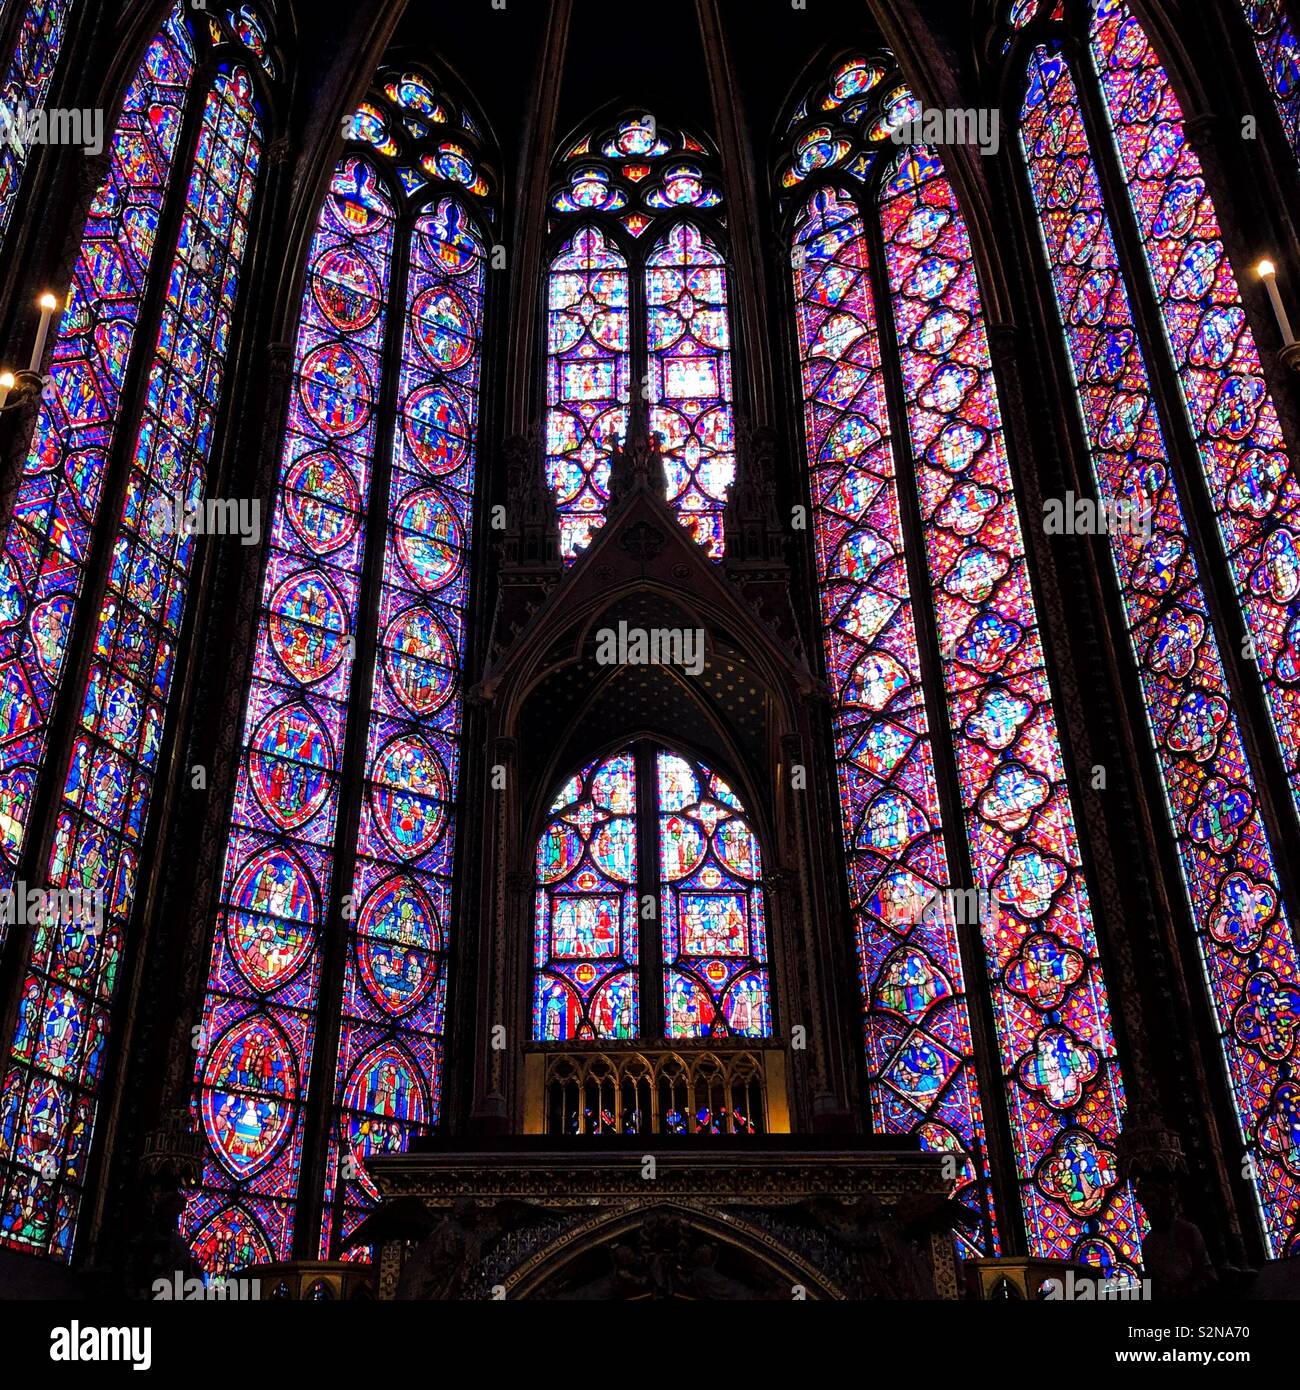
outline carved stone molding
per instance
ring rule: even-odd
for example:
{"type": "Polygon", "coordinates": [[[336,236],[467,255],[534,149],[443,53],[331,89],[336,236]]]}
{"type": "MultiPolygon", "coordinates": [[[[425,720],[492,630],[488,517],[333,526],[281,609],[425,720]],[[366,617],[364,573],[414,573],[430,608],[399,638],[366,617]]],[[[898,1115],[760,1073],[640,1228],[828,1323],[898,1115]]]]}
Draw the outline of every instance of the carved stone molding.
{"type": "Polygon", "coordinates": [[[638,523],[624,532],[620,539],[620,546],[637,561],[644,563],[651,561],[660,553],[666,541],[666,537],[663,531],[646,523],[638,523]]]}
{"type": "Polygon", "coordinates": [[[681,1297],[788,1299],[796,1285],[817,1299],[957,1296],[951,1234],[952,1211],[937,1156],[894,1151],[868,1143],[735,1150],[657,1142],[651,1169],[642,1139],[622,1148],[506,1145],[457,1153],[450,1148],[373,1160],[369,1170],[387,1201],[354,1233],[353,1242],[380,1246],[381,1297],[447,1300],[504,1297],[604,1300],[681,1297]]]}

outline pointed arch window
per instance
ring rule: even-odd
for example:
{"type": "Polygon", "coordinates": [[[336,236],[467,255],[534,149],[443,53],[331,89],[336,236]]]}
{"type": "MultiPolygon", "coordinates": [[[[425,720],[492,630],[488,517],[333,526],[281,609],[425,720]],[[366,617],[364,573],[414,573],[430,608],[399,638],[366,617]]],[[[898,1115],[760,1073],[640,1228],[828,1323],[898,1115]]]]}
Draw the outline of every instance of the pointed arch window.
{"type": "Polygon", "coordinates": [[[994,1253],[1015,1215],[994,1210],[987,1155],[990,1127],[1006,1114],[1022,1217],[1033,1252],[1131,1271],[1137,1262],[1141,1220],[1130,1191],[1117,1181],[1116,1150],[1125,1096],[1037,614],[969,236],[952,187],[932,149],[898,149],[920,108],[887,55],[849,57],[802,106],[778,177],[790,226],[814,530],[848,870],[861,974],[873,1125],[882,1132],[918,1133],[926,1147],[963,1156],[956,1194],[973,1209],[981,1234],[962,1239],[970,1253],[994,1253]],[[990,1056],[980,1059],[974,1021],[991,1005],[990,1056]]]}
{"type": "Polygon", "coordinates": [[[607,514],[610,455],[627,431],[630,391],[637,390],[650,404],[650,429],[663,437],[666,496],[688,530],[714,559],[725,551],[723,510],[735,472],[735,432],[727,269],[718,207],[722,201],[712,155],[690,134],[670,132],[648,115],[628,115],[606,132],[589,134],[571,146],[561,161],[551,200],[553,232],[559,240],[548,276],[547,472],[559,511],[562,553],[569,561],[586,548],[607,514]]]}
{"type": "MultiPolygon", "coordinates": [[[[28,154],[27,133],[27,114],[43,111],[60,58],[74,6],[73,0],[35,0],[21,5],[23,12],[0,94],[0,124],[0,242],[4,237],[10,224],[28,154]]],[[[0,19],[7,19],[20,0],[0,8],[0,19]]]]}
{"type": "Polygon", "coordinates": [[[1291,676],[1300,635],[1300,591],[1293,582],[1300,492],[1197,157],[1187,141],[1178,101],[1147,37],[1124,5],[1107,0],[1091,9],[1087,48],[1076,52],[1050,24],[1030,31],[1019,137],[1099,495],[1130,500],[1151,526],[1111,537],[1111,553],[1125,610],[1246,1163],[1257,1192],[1266,1240],[1276,1254],[1294,1244],[1300,1213],[1300,1177],[1285,1136],[1298,1111],[1286,1070],[1297,1054],[1300,1038],[1268,1021],[1300,991],[1300,961],[1278,875],[1276,849],[1260,808],[1259,767],[1241,735],[1241,701],[1226,652],[1233,640],[1217,621],[1205,587],[1209,569],[1224,569],[1252,647],[1275,743],[1261,746],[1298,793],[1300,698],[1291,676]],[[1209,498],[1218,534],[1197,536],[1187,520],[1197,488],[1209,498]],[[1181,389],[1172,401],[1159,394],[1154,363],[1164,355],[1181,389]],[[1153,342],[1136,329],[1149,303],[1163,331],[1153,342]],[[1102,188],[1127,185],[1126,207],[1111,207],[1102,188]]]}
{"type": "Polygon", "coordinates": [[[262,116],[243,48],[223,32],[199,33],[178,6],[151,43],[128,91],[111,147],[108,173],[89,214],[43,400],[4,544],[0,672],[6,711],[0,737],[0,799],[5,813],[0,888],[31,901],[20,871],[59,897],[61,915],[31,927],[14,1036],[8,1041],[0,1118],[0,1240],[21,1249],[67,1257],[73,1239],[127,939],[171,694],[195,540],[174,518],[204,493],[222,396],[224,365],[261,166],[262,116]],[[140,372],[140,419],[132,436],[120,428],[129,370],[140,372]],[[32,809],[42,793],[53,797],[49,845],[33,834],[32,809]],[[144,295],[155,281],[165,286],[157,325],[142,335],[144,295]],[[85,611],[95,555],[105,556],[97,617],[85,611]],[[70,746],[55,748],[50,739],[57,701],[71,720],[70,746]],[[64,686],[78,626],[86,633],[76,689],[64,686]],[[201,60],[207,89],[195,89],[201,60]]]}
{"type": "Polygon", "coordinates": [[[761,851],[742,804],[726,782],[702,762],[674,751],[639,744],[588,764],[565,783],[552,803],[537,845],[533,991],[533,1037],[538,1042],[770,1037],[773,1031],[761,851]]]}
{"type": "Polygon", "coordinates": [[[217,908],[193,1104],[207,1147],[202,1183],[185,1210],[184,1229],[198,1257],[210,1271],[302,1252],[334,1259],[376,1195],[363,1168],[367,1154],[397,1151],[438,1122],[469,588],[474,505],[490,179],[475,123],[424,68],[384,69],[352,122],[350,146],[335,171],[311,242],[233,807],[217,908]],[[306,1102],[313,1091],[325,1098],[325,1123],[309,1127],[306,1102]],[[303,1174],[323,1175],[323,1188],[305,1185],[303,1174]]]}

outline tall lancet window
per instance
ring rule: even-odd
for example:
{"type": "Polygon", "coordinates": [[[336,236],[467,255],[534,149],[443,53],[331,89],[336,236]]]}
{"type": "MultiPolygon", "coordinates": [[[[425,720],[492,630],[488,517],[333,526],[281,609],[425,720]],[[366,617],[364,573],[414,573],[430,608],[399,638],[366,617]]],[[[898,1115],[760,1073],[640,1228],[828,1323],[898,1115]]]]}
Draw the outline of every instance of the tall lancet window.
{"type": "Polygon", "coordinates": [[[210,1271],[297,1254],[335,1258],[376,1194],[364,1169],[367,1154],[396,1151],[439,1121],[446,957],[450,924],[480,386],[489,186],[478,125],[426,70],[384,70],[353,121],[349,146],[333,174],[311,243],[241,746],[241,759],[217,904],[194,1107],[208,1148],[201,1187],[187,1207],[183,1225],[198,1257],[210,1271]],[[327,1100],[315,1123],[305,1104],[312,1090],[327,1100]],[[323,1187],[303,1184],[303,1171],[323,1177],[323,1187]]]}
{"type": "Polygon", "coordinates": [[[956,1191],[978,1222],[962,1242],[970,1253],[994,1253],[1011,1225],[1022,1219],[1033,1253],[1126,1270],[1136,1265],[1141,1217],[1115,1166],[1125,1096],[1039,625],[969,236],[953,189],[931,148],[899,146],[920,108],[885,55],[845,60],[796,112],[778,179],[791,232],[810,488],[850,887],[860,966],[873,1126],[883,1133],[918,1133],[926,1147],[962,1156],[956,1191]],[[1021,1212],[995,1212],[988,1180],[988,1132],[1006,1114],[1021,1212]],[[995,1024],[988,1057],[979,1057],[972,1021],[985,1006],[995,1024]]]}
{"type": "MultiPolygon", "coordinates": [[[[22,14],[0,92],[0,242],[9,228],[33,136],[49,132],[45,107],[74,9],[74,0],[11,0],[0,8],[0,22],[10,20],[16,11],[22,14]]],[[[88,141],[90,131],[81,132],[88,141]]]]}
{"type": "Polygon", "coordinates": [[[537,844],[532,1036],[539,1042],[645,1039],[737,1039],[771,1037],[772,1025],[761,851],[742,804],[724,779],[699,761],[673,751],[639,744],[588,764],[570,777],[556,795],[537,844]],[[649,899],[657,904],[653,914],[641,910],[649,899]]]}
{"type": "MultiPolygon", "coordinates": [[[[1248,682],[1277,739],[1259,744],[1260,754],[1299,795],[1300,689],[1295,679],[1300,641],[1300,491],[1294,454],[1288,454],[1197,157],[1187,142],[1177,98],[1139,22],[1120,4],[1107,0],[1091,10],[1087,46],[1073,47],[1047,16],[1028,28],[1018,51],[1025,65],[1020,140],[1074,379],[1097,492],[1104,499],[1124,500],[1142,524],[1111,534],[1111,549],[1181,862],[1186,894],[1239,1126],[1244,1169],[1254,1181],[1268,1245],[1276,1253],[1295,1248],[1300,1211],[1300,1169],[1295,1144],[1300,1098],[1290,1074],[1300,1053],[1300,1034],[1289,1021],[1300,1006],[1300,959],[1277,873],[1277,851],[1260,809],[1259,767],[1243,739],[1240,718],[1248,682]],[[1225,591],[1236,594],[1246,638],[1240,664],[1229,657],[1236,640],[1219,626],[1204,585],[1209,570],[1223,571],[1225,591]],[[1215,516],[1217,534],[1188,526],[1198,491],[1215,516]],[[1179,391],[1161,392],[1157,363],[1172,367],[1179,391]],[[1128,186],[1124,207],[1110,207],[1103,189],[1128,186]],[[1152,317],[1164,329],[1146,340],[1136,326],[1152,317]]],[[[1283,802],[1274,812],[1287,819],[1294,808],[1283,802]]]]}
{"type": "Polygon", "coordinates": [[[1286,135],[1294,153],[1300,160],[1300,42],[1295,25],[1286,9],[1286,0],[1240,0],[1268,86],[1274,97],[1286,135]]]}
{"type": "Polygon", "coordinates": [[[651,430],[661,436],[667,497],[684,525],[715,559],[725,550],[723,511],[735,472],[731,340],[721,192],[711,152],[690,134],[668,131],[647,114],[628,114],[608,130],[590,133],[572,144],[562,159],[551,201],[554,250],[548,284],[547,469],[560,517],[562,553],[571,561],[589,542],[607,514],[610,455],[626,432],[631,391],[649,402],[651,430]]]}
{"type": "Polygon", "coordinates": [[[263,116],[246,45],[219,24],[195,25],[179,5],[150,44],[128,90],[111,147],[108,173],[91,207],[61,323],[47,386],[0,558],[0,805],[3,811],[1,886],[22,899],[26,883],[61,892],[60,915],[30,925],[16,1028],[7,1048],[0,1116],[0,1240],[22,1249],[67,1256],[74,1235],[116,994],[127,962],[140,862],[166,728],[196,540],[186,521],[209,488],[208,466],[223,407],[224,370],[261,166],[263,116]],[[51,738],[57,719],[71,726],[66,745],[51,738]],[[160,287],[156,311],[144,314],[150,287],[160,287]],[[51,811],[37,824],[32,807],[48,799],[51,811]]]}

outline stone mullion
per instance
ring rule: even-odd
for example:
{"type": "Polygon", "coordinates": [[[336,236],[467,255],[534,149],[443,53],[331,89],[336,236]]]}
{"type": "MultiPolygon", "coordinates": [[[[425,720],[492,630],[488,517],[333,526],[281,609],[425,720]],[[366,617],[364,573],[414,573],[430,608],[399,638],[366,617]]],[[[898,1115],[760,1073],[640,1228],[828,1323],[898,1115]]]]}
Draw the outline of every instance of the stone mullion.
{"type": "Polygon", "coordinates": [[[771,350],[762,326],[767,318],[767,297],[763,274],[762,238],[759,231],[758,190],[753,158],[755,142],[744,118],[745,105],[737,88],[736,76],[728,51],[718,0],[695,0],[711,92],[725,194],[729,256],[727,269],[738,291],[731,305],[732,318],[741,328],[738,359],[743,360],[743,370],[736,373],[737,391],[747,419],[753,423],[771,418],[772,382],[771,350]]]}
{"type": "Polygon", "coordinates": [[[538,54],[529,117],[524,123],[514,206],[522,210],[516,221],[516,242],[511,261],[513,273],[506,335],[505,435],[526,434],[531,421],[546,403],[538,398],[545,356],[544,301],[537,288],[543,284],[548,212],[544,191],[548,186],[564,68],[572,0],[552,0],[538,54]]]}

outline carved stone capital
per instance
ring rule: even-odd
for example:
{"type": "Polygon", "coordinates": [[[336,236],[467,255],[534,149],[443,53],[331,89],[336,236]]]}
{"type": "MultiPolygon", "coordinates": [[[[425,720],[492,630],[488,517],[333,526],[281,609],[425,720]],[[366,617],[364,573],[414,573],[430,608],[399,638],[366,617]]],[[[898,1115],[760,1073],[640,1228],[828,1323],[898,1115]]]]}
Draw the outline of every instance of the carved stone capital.
{"type": "Polygon", "coordinates": [[[1222,128],[1222,120],[1216,113],[1204,112],[1188,117],[1184,122],[1184,130],[1189,144],[1198,155],[1216,145],[1222,128]]]}
{"type": "Polygon", "coordinates": [[[1017,363],[1021,334],[1020,326],[1013,322],[989,323],[987,330],[991,355],[1000,363],[1017,363]]]}
{"type": "Polygon", "coordinates": [[[1140,1110],[1131,1113],[1117,1142],[1120,1176],[1124,1181],[1133,1181],[1146,1176],[1158,1175],[1171,1176],[1186,1171],[1186,1161],[1179,1134],[1153,1114],[1143,1114],[1140,1110]]]}
{"type": "Polygon", "coordinates": [[[782,867],[776,867],[767,869],[763,876],[763,883],[765,888],[783,898],[789,898],[795,894],[798,884],[798,875],[792,870],[782,867]]]}
{"type": "Polygon", "coordinates": [[[294,357],[294,345],[288,342],[278,341],[267,344],[266,351],[267,373],[273,388],[283,388],[288,382],[291,376],[294,357]]]}

